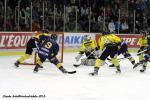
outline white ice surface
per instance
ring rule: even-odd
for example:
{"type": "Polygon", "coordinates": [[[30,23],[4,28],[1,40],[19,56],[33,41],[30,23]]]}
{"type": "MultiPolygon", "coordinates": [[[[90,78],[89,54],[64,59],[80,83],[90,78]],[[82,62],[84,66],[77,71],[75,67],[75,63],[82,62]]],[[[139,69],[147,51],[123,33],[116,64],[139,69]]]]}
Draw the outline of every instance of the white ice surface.
{"type": "MultiPolygon", "coordinates": [[[[110,68],[106,65],[102,66],[99,71],[99,75],[95,77],[90,76],[87,74],[93,71],[93,67],[91,66],[80,66],[79,68],[75,68],[72,66],[74,62],[75,53],[65,53],[64,56],[64,66],[67,70],[71,71],[72,70],[77,70],[77,73],[73,75],[63,75],[56,67],[51,64],[47,62],[43,64],[44,68],[43,70],[39,70],[39,72],[35,74],[33,71],[34,66],[28,65],[22,65],[18,68],[16,68],[12,67],[14,62],[21,56],[8,56],[0,57],[0,100],[55,100],[150,100],[150,71],[148,67],[146,71],[145,73],[140,73],[139,70],[140,68],[133,70],[132,67],[133,67],[128,60],[123,60],[119,63],[121,63],[121,68],[122,72],[121,74],[117,74],[115,73],[116,69],[114,68],[110,68]],[[38,98],[26,98],[28,97],[22,98],[18,97],[4,98],[4,96],[10,96],[17,95],[28,95],[26,96],[33,95],[44,95],[46,96],[42,98],[36,97],[38,98]]],[[[134,58],[135,58],[137,62],[137,58],[136,55],[134,58]]]]}

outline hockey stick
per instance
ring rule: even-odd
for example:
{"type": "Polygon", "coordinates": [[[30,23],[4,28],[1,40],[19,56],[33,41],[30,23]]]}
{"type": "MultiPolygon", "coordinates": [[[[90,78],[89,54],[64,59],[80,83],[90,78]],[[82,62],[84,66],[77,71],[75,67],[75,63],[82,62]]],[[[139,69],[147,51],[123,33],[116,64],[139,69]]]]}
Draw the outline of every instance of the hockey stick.
{"type": "Polygon", "coordinates": [[[74,74],[78,71],[69,71],[66,73],[70,74],[74,74]]]}
{"type": "MultiPolygon", "coordinates": [[[[130,58],[131,56],[125,58],[123,58],[125,57],[117,59],[119,62],[123,59],[130,58]]],[[[111,62],[113,61],[109,58],[106,59],[110,62],[111,62]]]]}
{"type": "Polygon", "coordinates": [[[139,55],[145,52],[146,51],[148,50],[146,49],[142,51],[141,51],[138,53],[136,54],[139,55]]]}
{"type": "Polygon", "coordinates": [[[37,41],[35,41],[35,43],[37,50],[39,50],[39,46],[37,45],[37,41]]]}
{"type": "Polygon", "coordinates": [[[142,62],[138,62],[140,63],[136,63],[133,67],[133,69],[134,69],[140,65],[142,65],[142,62]]]}
{"type": "MultiPolygon", "coordinates": [[[[128,59],[129,58],[133,57],[131,56],[129,56],[125,58],[125,57],[118,59],[118,61],[120,61],[127,58],[128,59]]],[[[135,55],[139,55],[145,52],[146,51],[148,50],[144,50],[142,51],[141,51],[135,55]]]]}
{"type": "MultiPolygon", "coordinates": [[[[127,59],[133,57],[131,56],[127,56],[129,57],[125,57],[117,59],[120,63],[121,60],[127,59]]],[[[140,52],[135,55],[139,55],[144,52],[148,50],[144,50],[140,52]]],[[[111,61],[111,59],[109,58],[106,59],[109,61],[111,61]]]]}

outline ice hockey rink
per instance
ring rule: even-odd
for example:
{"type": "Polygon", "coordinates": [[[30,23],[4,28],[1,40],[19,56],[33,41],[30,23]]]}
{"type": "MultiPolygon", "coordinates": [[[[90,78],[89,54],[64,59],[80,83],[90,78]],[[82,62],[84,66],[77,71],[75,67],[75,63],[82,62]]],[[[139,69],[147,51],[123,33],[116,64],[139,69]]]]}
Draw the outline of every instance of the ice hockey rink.
{"type": "MultiPolygon", "coordinates": [[[[53,65],[47,62],[43,63],[44,68],[38,71],[40,72],[36,73],[33,73],[33,70],[34,66],[28,65],[22,65],[18,68],[14,68],[13,63],[21,56],[0,56],[0,100],[21,100],[19,99],[28,100],[150,100],[150,93],[149,95],[150,87],[150,70],[148,67],[145,73],[140,73],[139,71],[140,67],[134,70],[131,68],[133,67],[131,63],[127,60],[123,60],[120,62],[121,66],[122,73],[121,74],[117,74],[115,73],[116,69],[114,68],[109,68],[107,64],[101,67],[99,71],[99,75],[92,77],[87,74],[93,71],[93,67],[91,66],[81,66],[77,68],[73,68],[74,58],[76,55],[76,53],[64,53],[64,64],[63,64],[66,69],[70,71],[75,70],[77,70],[77,73],[75,74],[64,75],[53,65]],[[35,97],[19,97],[19,95],[22,96],[37,96],[35,97]]],[[[137,60],[138,60],[136,56],[133,57],[137,60]]]]}

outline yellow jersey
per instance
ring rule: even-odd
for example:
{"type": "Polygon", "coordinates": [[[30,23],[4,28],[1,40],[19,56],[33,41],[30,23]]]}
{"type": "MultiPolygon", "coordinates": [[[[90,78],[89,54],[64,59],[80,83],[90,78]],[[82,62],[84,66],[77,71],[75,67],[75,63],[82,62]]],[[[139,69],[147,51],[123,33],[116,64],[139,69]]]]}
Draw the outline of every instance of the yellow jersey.
{"type": "Polygon", "coordinates": [[[113,44],[118,45],[120,42],[121,44],[121,38],[113,34],[110,34],[102,36],[101,37],[99,40],[99,44],[101,52],[105,46],[109,44],[113,44]]]}
{"type": "Polygon", "coordinates": [[[83,53],[89,51],[87,52],[92,52],[92,50],[94,50],[97,46],[97,44],[95,40],[89,39],[91,40],[86,41],[82,41],[84,42],[82,43],[80,52],[82,52],[83,53]]]}
{"type": "Polygon", "coordinates": [[[139,39],[139,41],[140,47],[144,46],[148,46],[148,40],[147,36],[145,36],[139,39]]]}

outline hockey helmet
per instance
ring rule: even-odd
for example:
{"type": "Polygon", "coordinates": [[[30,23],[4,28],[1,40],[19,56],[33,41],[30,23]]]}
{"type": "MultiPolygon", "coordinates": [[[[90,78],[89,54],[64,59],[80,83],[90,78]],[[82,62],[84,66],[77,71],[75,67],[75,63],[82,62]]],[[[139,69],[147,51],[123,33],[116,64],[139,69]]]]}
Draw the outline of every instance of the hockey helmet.
{"type": "Polygon", "coordinates": [[[51,34],[50,38],[55,41],[57,41],[58,37],[57,34],[51,34]]]}
{"type": "Polygon", "coordinates": [[[42,33],[47,33],[48,35],[49,31],[48,29],[44,29],[43,28],[42,33]]]}
{"type": "Polygon", "coordinates": [[[91,38],[92,37],[88,35],[84,35],[84,41],[89,41],[91,38]]]}
{"type": "Polygon", "coordinates": [[[146,35],[146,31],[142,30],[140,30],[140,34],[142,35],[146,35]]]}
{"type": "Polygon", "coordinates": [[[106,35],[110,34],[110,32],[102,32],[102,35],[106,35]]]}
{"type": "Polygon", "coordinates": [[[150,36],[150,28],[148,28],[147,31],[150,36]]]}

